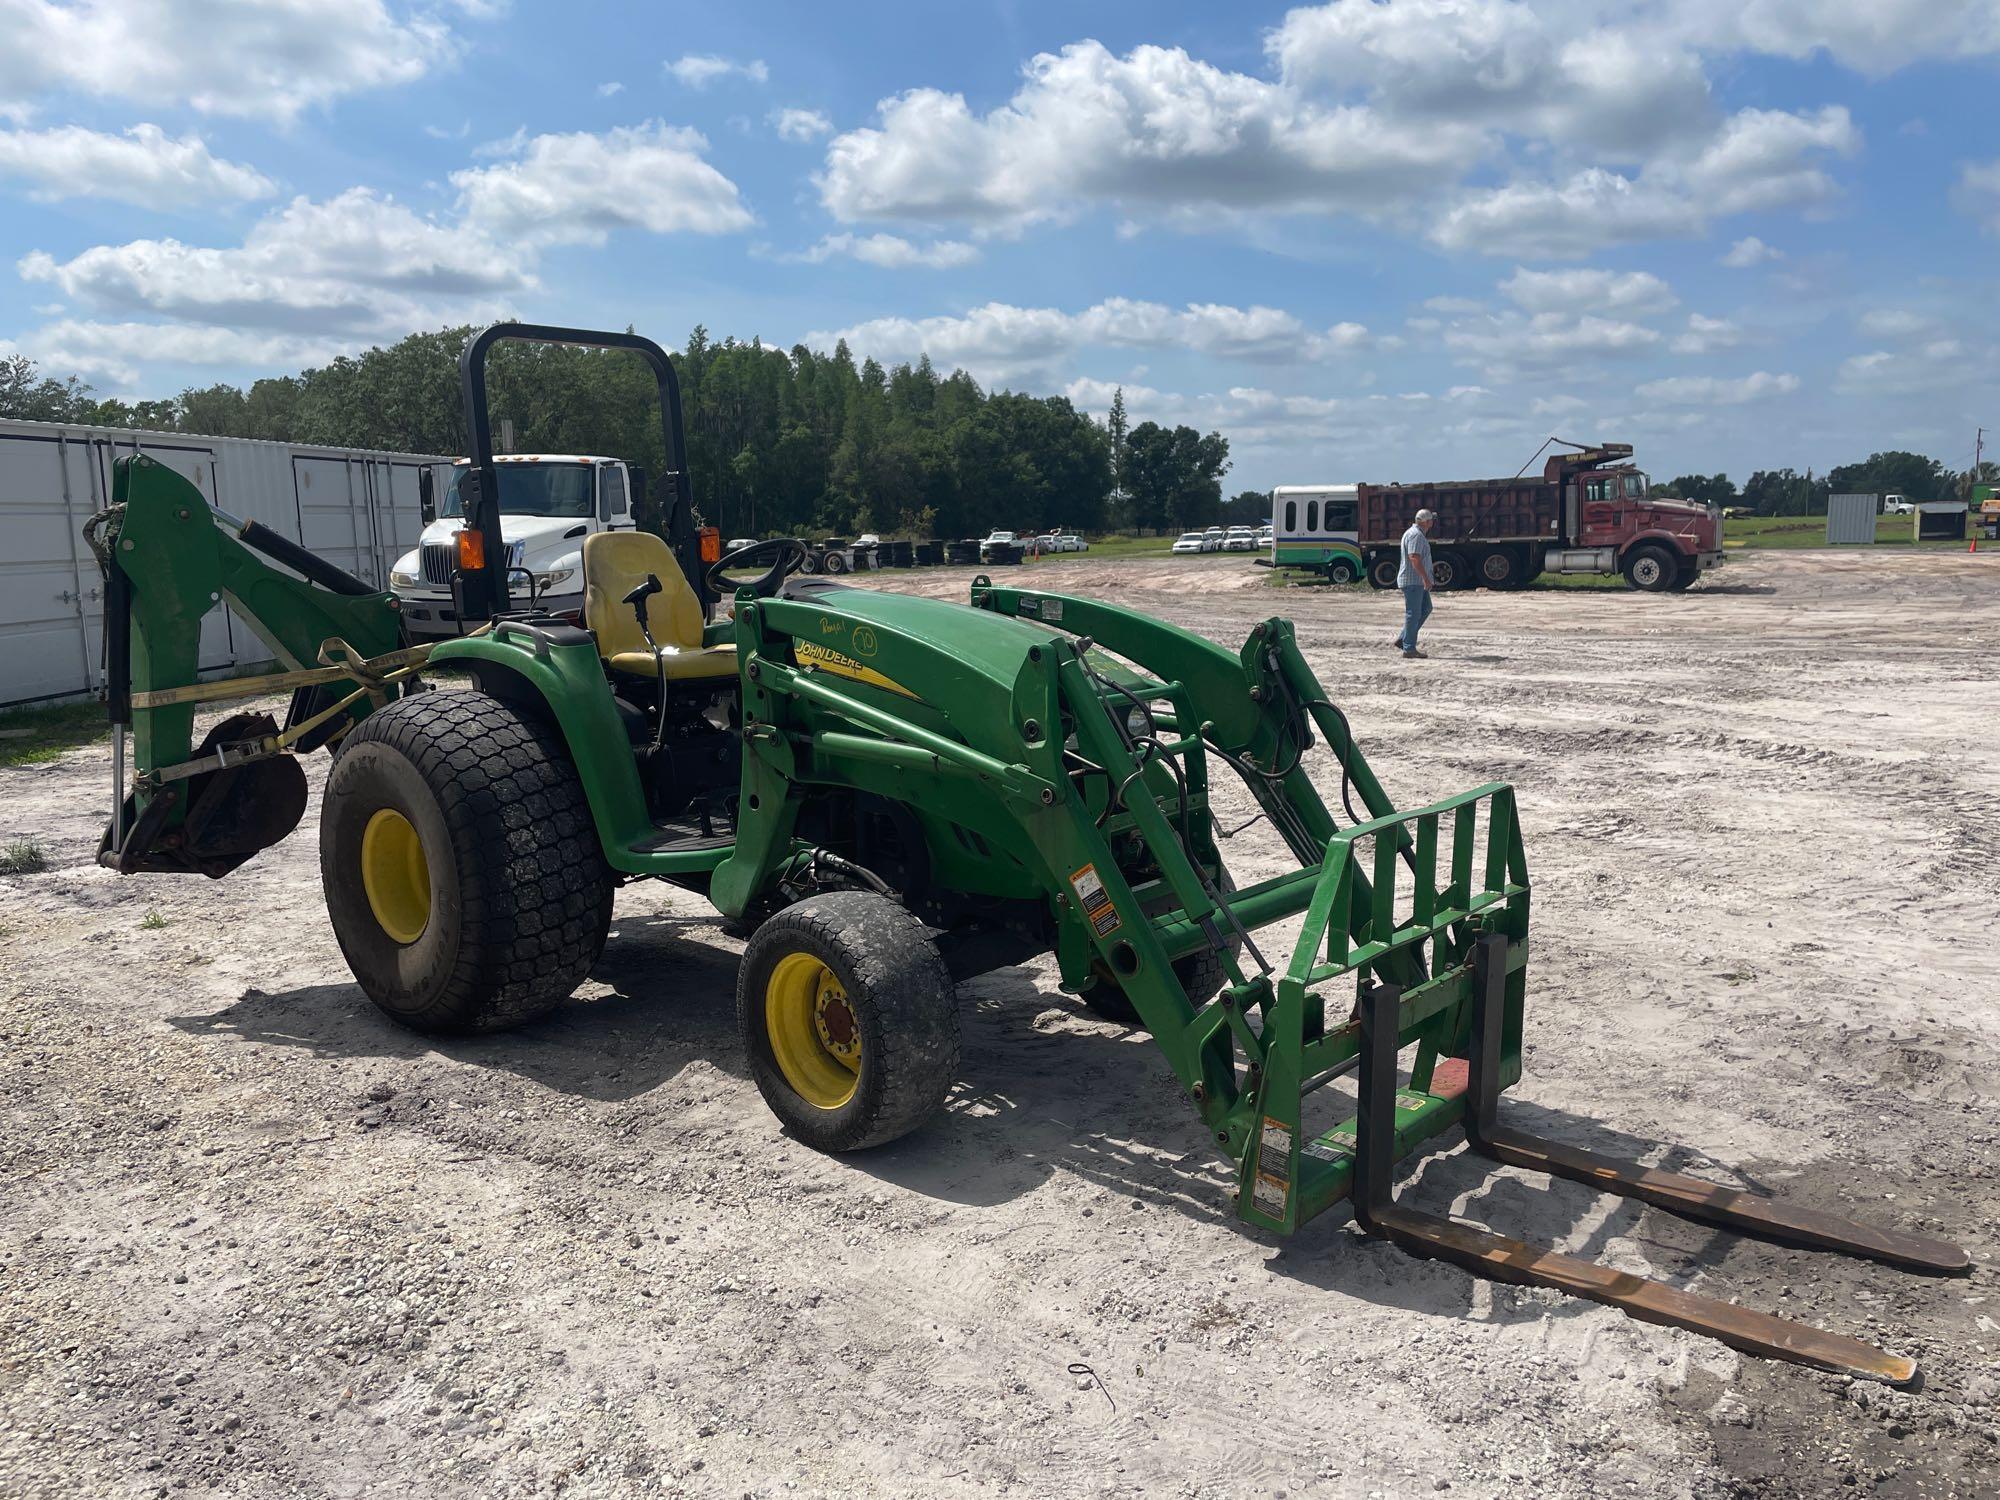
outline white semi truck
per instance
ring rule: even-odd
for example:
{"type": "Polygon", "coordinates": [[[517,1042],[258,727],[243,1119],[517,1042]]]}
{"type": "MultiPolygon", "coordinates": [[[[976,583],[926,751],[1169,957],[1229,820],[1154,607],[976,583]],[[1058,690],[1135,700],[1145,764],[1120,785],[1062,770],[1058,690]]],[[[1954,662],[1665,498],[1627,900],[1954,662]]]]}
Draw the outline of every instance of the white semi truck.
{"type": "MultiPolygon", "coordinates": [[[[643,471],[618,459],[592,455],[518,454],[497,456],[502,534],[507,544],[510,593],[521,603],[533,602],[556,615],[579,613],[583,605],[581,553],[584,538],[595,532],[634,529],[644,481],[643,471]]],[[[407,634],[418,641],[461,633],[450,584],[456,564],[456,538],[466,522],[459,487],[471,464],[461,458],[427,508],[419,545],[401,556],[390,571],[390,586],[400,601],[407,634]]]]}

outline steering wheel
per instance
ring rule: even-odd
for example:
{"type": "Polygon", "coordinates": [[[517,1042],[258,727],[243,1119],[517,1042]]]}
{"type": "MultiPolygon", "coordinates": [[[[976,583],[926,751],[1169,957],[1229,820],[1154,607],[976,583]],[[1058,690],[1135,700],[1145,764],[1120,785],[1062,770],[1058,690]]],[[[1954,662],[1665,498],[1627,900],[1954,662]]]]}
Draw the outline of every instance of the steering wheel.
{"type": "Polygon", "coordinates": [[[797,538],[785,537],[759,541],[724,555],[709,567],[704,576],[705,591],[719,598],[730,597],[746,587],[758,598],[768,598],[775,595],[786,577],[800,569],[809,553],[806,544],[797,538]],[[777,559],[764,574],[746,583],[730,584],[722,575],[745,560],[774,551],[778,553],[777,559]]]}

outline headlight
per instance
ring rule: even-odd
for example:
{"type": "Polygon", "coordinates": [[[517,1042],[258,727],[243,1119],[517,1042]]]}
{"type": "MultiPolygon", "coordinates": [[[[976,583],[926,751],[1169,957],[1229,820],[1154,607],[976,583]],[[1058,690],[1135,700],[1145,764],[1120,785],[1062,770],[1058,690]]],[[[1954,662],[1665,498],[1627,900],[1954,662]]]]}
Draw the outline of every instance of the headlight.
{"type": "Polygon", "coordinates": [[[576,569],[567,567],[553,569],[538,576],[538,585],[542,592],[548,592],[559,588],[568,583],[575,575],[576,569]]]}
{"type": "Polygon", "coordinates": [[[392,588],[414,588],[421,582],[417,575],[392,569],[389,575],[389,581],[392,588]]]}

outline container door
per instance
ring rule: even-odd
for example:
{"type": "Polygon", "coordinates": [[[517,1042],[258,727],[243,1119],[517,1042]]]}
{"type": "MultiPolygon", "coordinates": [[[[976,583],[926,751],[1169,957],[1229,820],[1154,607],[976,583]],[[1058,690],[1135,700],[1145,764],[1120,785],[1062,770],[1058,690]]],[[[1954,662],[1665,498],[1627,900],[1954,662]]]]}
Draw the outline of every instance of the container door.
{"type": "Polygon", "coordinates": [[[7,543],[0,551],[0,704],[84,692],[97,682],[96,631],[89,622],[101,608],[101,583],[95,563],[78,533],[97,505],[89,478],[88,445],[49,438],[0,434],[0,531],[7,543]]]}
{"type": "Polygon", "coordinates": [[[298,522],[298,541],[306,548],[375,587],[387,588],[386,565],[379,562],[380,549],[369,494],[371,464],[340,455],[294,454],[292,463],[298,522]]]}

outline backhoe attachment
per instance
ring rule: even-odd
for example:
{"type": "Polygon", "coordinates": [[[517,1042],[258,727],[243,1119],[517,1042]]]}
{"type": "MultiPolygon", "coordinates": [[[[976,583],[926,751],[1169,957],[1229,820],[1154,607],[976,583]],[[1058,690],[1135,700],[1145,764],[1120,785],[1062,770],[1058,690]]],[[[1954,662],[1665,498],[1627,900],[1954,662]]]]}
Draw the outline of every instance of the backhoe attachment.
{"type": "Polygon", "coordinates": [[[293,831],[307,806],[306,779],[292,752],[335,740],[355,720],[392,699],[425,652],[399,650],[400,623],[394,600],[258,523],[239,520],[210,505],[194,484],[143,454],[117,461],[110,508],[93,518],[84,532],[104,572],[107,703],[113,729],[113,815],[100,847],[99,862],[121,872],[194,872],[219,877],[293,831]],[[261,638],[287,670],[262,676],[199,680],[202,618],[225,603],[261,638]],[[213,725],[197,746],[192,740],[196,706],[274,694],[293,694],[284,726],[263,712],[236,713],[213,725]],[[134,763],[130,784],[125,771],[128,728],[134,763]]]}

